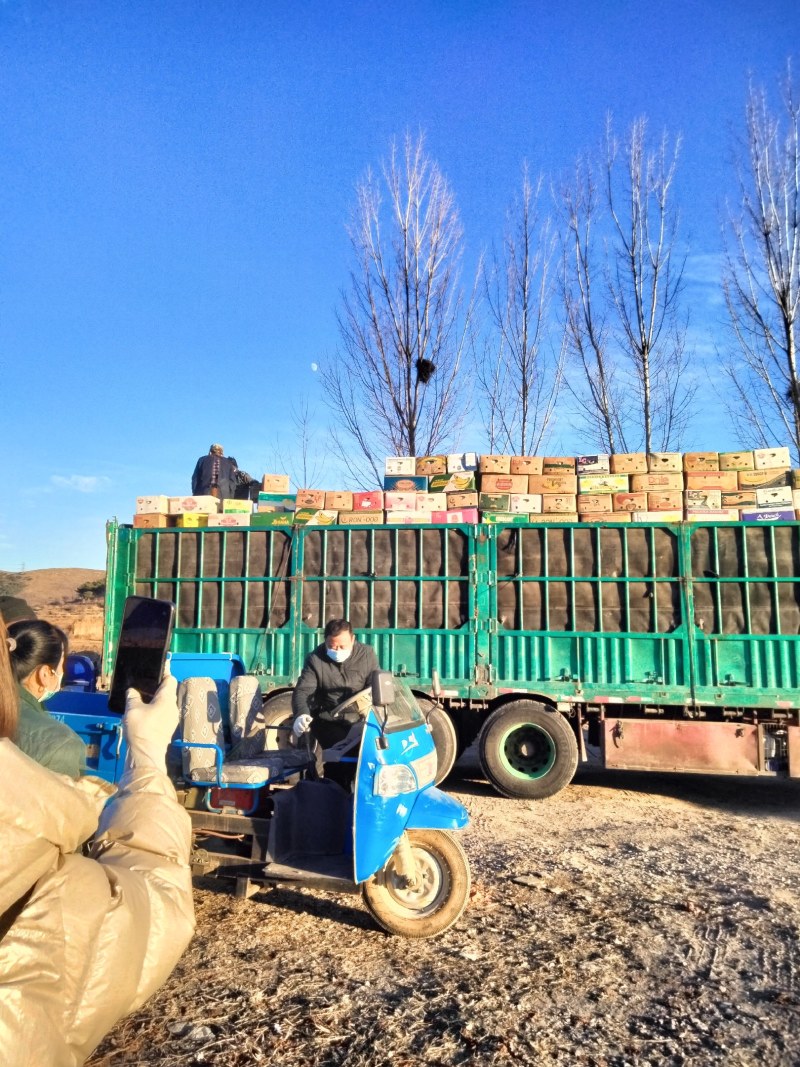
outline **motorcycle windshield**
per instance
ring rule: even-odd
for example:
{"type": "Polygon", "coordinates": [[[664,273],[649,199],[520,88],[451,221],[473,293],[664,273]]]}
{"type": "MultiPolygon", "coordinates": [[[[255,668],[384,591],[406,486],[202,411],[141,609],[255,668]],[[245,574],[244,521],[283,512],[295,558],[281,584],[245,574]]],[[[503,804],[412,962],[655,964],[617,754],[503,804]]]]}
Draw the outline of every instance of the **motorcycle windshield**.
{"type": "Polygon", "coordinates": [[[365,720],[355,786],[353,830],[354,873],[356,884],[365,881],[384,865],[395,849],[404,830],[415,801],[420,792],[433,785],[436,769],[436,751],[431,733],[411,691],[395,679],[395,701],[385,709],[370,709],[365,720]]]}

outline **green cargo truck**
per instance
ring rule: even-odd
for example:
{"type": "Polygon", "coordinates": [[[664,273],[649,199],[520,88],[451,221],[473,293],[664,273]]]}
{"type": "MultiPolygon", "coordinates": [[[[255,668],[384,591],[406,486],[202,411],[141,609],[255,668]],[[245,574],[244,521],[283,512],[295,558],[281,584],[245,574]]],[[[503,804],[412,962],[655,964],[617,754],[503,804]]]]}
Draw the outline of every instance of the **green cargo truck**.
{"type": "Polygon", "coordinates": [[[111,671],[125,596],[133,593],[171,599],[177,606],[174,652],[238,654],[262,685],[267,723],[284,724],[290,713],[291,688],[329,617],[348,617],[360,639],[373,645],[382,666],[407,680],[430,715],[443,777],[459,754],[478,737],[482,770],[501,794],[516,797],[546,798],[567,784],[587,752],[611,768],[800,777],[800,523],[597,524],[313,526],[213,529],[136,529],[113,522],[108,525],[108,571],[103,670],[111,671]]]}

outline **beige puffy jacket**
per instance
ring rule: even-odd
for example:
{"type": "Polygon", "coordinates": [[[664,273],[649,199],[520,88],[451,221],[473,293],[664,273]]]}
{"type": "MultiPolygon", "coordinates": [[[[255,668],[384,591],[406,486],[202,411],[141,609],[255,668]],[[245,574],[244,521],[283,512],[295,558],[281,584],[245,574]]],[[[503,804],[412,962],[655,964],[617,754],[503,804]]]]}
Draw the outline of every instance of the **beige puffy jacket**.
{"type": "Polygon", "coordinates": [[[37,765],[8,740],[0,740],[0,1056],[4,1067],[78,1067],[117,1021],[140,1006],[167,978],[190,940],[195,925],[189,867],[190,819],[176,801],[174,789],[164,773],[151,769],[132,770],[125,774],[111,803],[102,808],[114,788],[97,779],[72,780],[37,765]],[[74,852],[98,829],[92,859],[74,852]]]}

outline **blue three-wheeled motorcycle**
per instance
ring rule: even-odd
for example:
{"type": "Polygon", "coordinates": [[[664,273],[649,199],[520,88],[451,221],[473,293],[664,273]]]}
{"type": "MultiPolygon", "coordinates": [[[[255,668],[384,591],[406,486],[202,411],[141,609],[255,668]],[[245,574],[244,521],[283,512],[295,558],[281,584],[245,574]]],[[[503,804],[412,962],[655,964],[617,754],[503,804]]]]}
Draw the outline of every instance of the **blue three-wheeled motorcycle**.
{"type": "MultiPolygon", "coordinates": [[[[314,753],[301,743],[296,749],[259,742],[257,730],[231,747],[225,725],[228,684],[182,675],[181,656],[174,656],[171,671],[182,681],[182,738],[174,743],[171,772],[180,798],[191,815],[194,839],[192,873],[234,878],[237,895],[247,895],[259,885],[267,883],[310,887],[338,892],[361,892],[369,912],[385,930],[414,938],[435,937],[457,921],[471,893],[468,859],[450,832],[464,827],[469,819],[464,806],[435,787],[436,755],[430,729],[410,689],[388,672],[374,672],[372,690],[348,709],[352,723],[347,738],[323,754],[325,764],[339,763],[338,782],[317,774],[314,753]],[[185,724],[198,709],[210,729],[193,733],[185,724]]],[[[52,699],[48,709],[87,739],[90,771],[113,779],[121,770],[123,758],[119,720],[104,711],[102,694],[63,692],[52,699]]]]}

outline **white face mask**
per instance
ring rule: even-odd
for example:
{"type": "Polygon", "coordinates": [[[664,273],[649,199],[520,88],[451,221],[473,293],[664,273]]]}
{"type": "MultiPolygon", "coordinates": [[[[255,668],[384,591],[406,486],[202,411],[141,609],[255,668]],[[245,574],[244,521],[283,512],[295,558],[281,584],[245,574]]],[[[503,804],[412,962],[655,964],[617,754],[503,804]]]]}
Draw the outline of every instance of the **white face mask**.
{"type": "Polygon", "coordinates": [[[45,702],[53,696],[60,690],[63,680],[63,672],[56,674],[56,688],[51,690],[45,690],[40,698],[40,702],[45,702]]]}
{"type": "Polygon", "coordinates": [[[328,648],[327,651],[328,656],[335,662],[340,664],[346,661],[350,656],[353,648],[343,649],[334,649],[328,648]]]}

